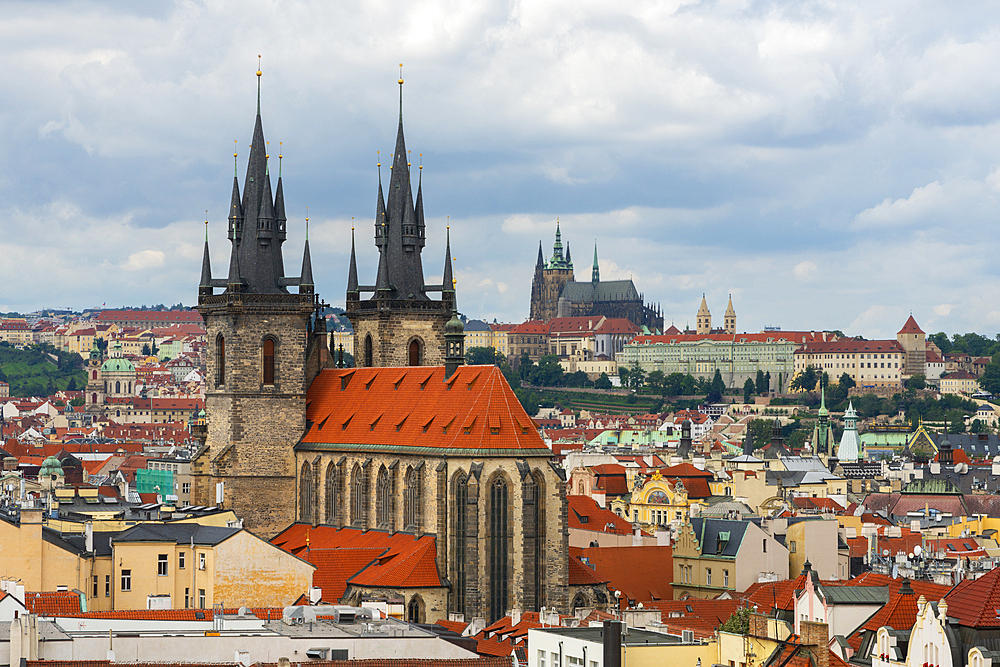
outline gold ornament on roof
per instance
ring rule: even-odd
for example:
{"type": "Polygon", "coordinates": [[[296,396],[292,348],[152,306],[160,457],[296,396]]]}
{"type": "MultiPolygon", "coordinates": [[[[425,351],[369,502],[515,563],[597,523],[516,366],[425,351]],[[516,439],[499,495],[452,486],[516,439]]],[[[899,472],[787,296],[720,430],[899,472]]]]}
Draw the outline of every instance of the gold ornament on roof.
{"type": "Polygon", "coordinates": [[[261,55],[258,55],[259,64],[258,65],[258,69],[256,73],[257,76],[261,78],[262,74],[260,67],[260,63],[261,55]]]}
{"type": "Polygon", "coordinates": [[[401,63],[399,64],[400,72],[400,77],[397,82],[401,85],[405,82],[404,81],[402,77],[402,68],[403,64],[401,63]]]}

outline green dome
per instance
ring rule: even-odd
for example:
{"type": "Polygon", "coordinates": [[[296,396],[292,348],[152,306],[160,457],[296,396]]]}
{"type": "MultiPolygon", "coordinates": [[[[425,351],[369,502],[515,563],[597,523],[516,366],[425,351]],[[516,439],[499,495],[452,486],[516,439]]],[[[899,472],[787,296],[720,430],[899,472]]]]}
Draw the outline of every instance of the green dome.
{"type": "Polygon", "coordinates": [[[39,472],[39,479],[48,478],[53,474],[64,476],[64,473],[60,461],[54,456],[50,456],[44,460],[39,472]]]}
{"type": "Polygon", "coordinates": [[[458,316],[456,311],[452,317],[445,325],[445,334],[459,334],[464,333],[464,325],[458,316]]]}
{"type": "Polygon", "coordinates": [[[101,368],[101,372],[124,372],[135,373],[135,366],[127,359],[123,358],[111,358],[104,362],[101,368]]]}

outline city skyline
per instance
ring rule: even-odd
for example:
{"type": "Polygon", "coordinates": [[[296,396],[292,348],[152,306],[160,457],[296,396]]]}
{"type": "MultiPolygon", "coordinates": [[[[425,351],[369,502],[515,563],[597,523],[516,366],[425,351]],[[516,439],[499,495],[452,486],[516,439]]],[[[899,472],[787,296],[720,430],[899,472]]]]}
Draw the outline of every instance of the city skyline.
{"type": "MultiPolygon", "coordinates": [[[[526,319],[538,240],[550,255],[557,216],[576,258],[577,279],[587,279],[596,238],[603,279],[633,278],[647,300],[662,303],[666,323],[692,324],[703,292],[716,319],[733,293],[738,330],[835,328],[866,337],[892,337],[911,311],[925,331],[994,333],[1000,312],[987,296],[1000,282],[989,261],[999,248],[981,230],[998,215],[997,82],[979,75],[1000,59],[997,18],[981,7],[946,9],[929,3],[899,11],[850,3],[648,4],[629,9],[553,2],[542,7],[486,3],[469,6],[381,4],[351,9],[304,3],[283,8],[181,5],[138,9],[118,3],[4,4],[9,18],[0,28],[12,50],[0,120],[6,130],[0,179],[5,249],[3,310],[30,311],[42,307],[195,302],[207,208],[214,274],[223,275],[229,253],[226,226],[234,138],[242,180],[255,109],[257,53],[262,54],[262,117],[272,159],[281,147],[288,219],[287,259],[301,253],[307,205],[317,290],[330,305],[343,306],[353,215],[362,283],[373,282],[377,255],[371,235],[377,189],[376,149],[387,166],[398,116],[397,64],[404,63],[404,122],[414,165],[422,158],[428,258],[443,257],[446,224],[450,223],[459,308],[469,317],[516,322],[526,319]]],[[[441,271],[436,260],[426,267],[429,282],[441,271]]]]}

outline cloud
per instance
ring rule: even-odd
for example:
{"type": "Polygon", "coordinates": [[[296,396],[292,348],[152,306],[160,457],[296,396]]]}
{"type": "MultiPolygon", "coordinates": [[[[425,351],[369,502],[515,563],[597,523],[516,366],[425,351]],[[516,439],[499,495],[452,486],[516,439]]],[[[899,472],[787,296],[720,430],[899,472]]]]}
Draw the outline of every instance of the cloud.
{"type": "Polygon", "coordinates": [[[163,266],[165,261],[165,255],[162,251],[154,250],[144,250],[137,253],[131,254],[128,259],[122,266],[123,269],[129,271],[137,271],[157,268],[163,266]]]}
{"type": "Polygon", "coordinates": [[[813,261],[805,260],[795,265],[793,272],[796,278],[800,280],[809,280],[815,273],[818,267],[813,261]]]}

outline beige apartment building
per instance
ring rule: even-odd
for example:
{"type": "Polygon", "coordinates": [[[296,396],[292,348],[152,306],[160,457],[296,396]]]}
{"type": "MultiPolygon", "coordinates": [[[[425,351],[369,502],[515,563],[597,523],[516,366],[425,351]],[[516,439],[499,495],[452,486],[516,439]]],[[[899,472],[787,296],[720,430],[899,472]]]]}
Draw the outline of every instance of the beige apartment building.
{"type": "Polygon", "coordinates": [[[847,373],[859,387],[882,388],[900,388],[902,381],[905,351],[897,340],[881,340],[839,339],[831,342],[811,342],[804,345],[794,352],[794,378],[810,366],[820,371],[827,373],[832,383],[836,383],[843,374],[847,373]]]}

